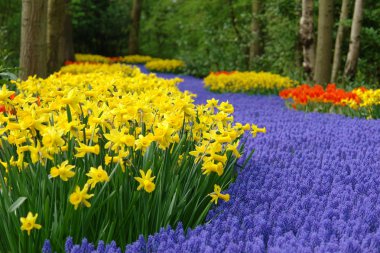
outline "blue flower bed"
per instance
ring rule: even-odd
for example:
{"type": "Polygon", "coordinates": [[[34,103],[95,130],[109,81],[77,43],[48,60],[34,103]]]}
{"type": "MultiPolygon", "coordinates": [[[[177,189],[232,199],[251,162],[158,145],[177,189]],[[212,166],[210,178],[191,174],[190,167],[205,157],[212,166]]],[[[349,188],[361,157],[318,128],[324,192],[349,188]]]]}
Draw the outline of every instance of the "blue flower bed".
{"type": "MultiPolygon", "coordinates": [[[[255,147],[255,152],[253,158],[228,191],[231,196],[231,200],[218,206],[207,215],[210,222],[185,233],[180,225],[175,229],[163,229],[158,233],[149,237],[147,241],[142,238],[125,248],[124,252],[310,252],[380,252],[380,120],[349,119],[343,116],[313,113],[308,114],[288,110],[278,96],[249,96],[242,94],[214,94],[203,90],[201,80],[191,77],[185,77],[185,83],[179,88],[190,90],[198,95],[197,102],[202,103],[212,97],[221,100],[229,100],[235,107],[235,119],[243,123],[252,122],[267,128],[267,134],[251,140],[247,145],[247,149],[255,147]]],[[[81,245],[73,246],[67,252],[123,252],[113,244],[106,250],[106,246],[100,241],[101,248],[97,251],[95,246],[86,249],[81,245]]],[[[84,241],[85,246],[90,247],[88,242],[84,241]]],[[[172,75],[161,75],[168,78],[172,75]]]]}

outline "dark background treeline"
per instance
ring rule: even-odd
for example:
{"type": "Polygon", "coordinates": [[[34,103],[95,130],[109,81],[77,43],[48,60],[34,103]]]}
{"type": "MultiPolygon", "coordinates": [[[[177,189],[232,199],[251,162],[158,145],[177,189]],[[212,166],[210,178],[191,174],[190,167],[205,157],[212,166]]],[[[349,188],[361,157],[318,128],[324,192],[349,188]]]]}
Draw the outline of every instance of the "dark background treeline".
{"type": "MultiPolygon", "coordinates": [[[[60,1],[65,3],[65,12],[69,16],[72,27],[72,39],[74,52],[98,54],[109,56],[120,56],[130,54],[140,54],[163,58],[180,58],[188,64],[188,73],[199,76],[207,75],[210,71],[227,70],[243,70],[268,71],[289,76],[298,80],[325,83],[333,81],[345,86],[369,85],[378,86],[380,76],[380,2],[376,0],[322,0],[316,1],[304,0],[155,0],[49,0],[46,8],[48,16],[49,5],[58,5],[60,1]],[[355,29],[359,36],[352,37],[355,29]],[[360,4],[363,11],[360,15],[360,4]],[[359,51],[355,57],[355,50],[359,51]]],[[[27,69],[20,61],[20,55],[22,27],[22,16],[23,0],[0,0],[0,46],[1,66],[20,66],[27,69]]],[[[52,68],[47,67],[46,73],[56,70],[62,63],[62,59],[52,68]]],[[[48,62],[51,57],[48,52],[44,59],[48,62]]],[[[51,21],[47,18],[47,30],[51,21]]],[[[63,36],[69,34],[65,28],[63,36]]],[[[52,37],[55,31],[50,31],[52,37]]]]}

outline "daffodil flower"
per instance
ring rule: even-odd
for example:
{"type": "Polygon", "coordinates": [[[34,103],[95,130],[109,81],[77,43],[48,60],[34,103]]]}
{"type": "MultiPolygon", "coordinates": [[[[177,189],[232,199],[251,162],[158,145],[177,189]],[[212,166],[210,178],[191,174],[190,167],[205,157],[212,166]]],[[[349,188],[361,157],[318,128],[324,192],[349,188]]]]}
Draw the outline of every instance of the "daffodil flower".
{"type": "Polygon", "coordinates": [[[95,187],[97,183],[101,182],[105,182],[109,181],[109,177],[106,171],[104,170],[103,169],[101,165],[97,168],[91,167],[90,170],[90,172],[86,174],[91,179],[88,179],[87,184],[91,185],[91,189],[95,187]]]}
{"type": "Polygon", "coordinates": [[[155,189],[155,185],[153,182],[153,181],[155,177],[151,177],[152,171],[150,168],[145,175],[145,172],[142,170],[140,170],[141,177],[134,177],[135,180],[139,182],[139,186],[138,186],[137,190],[141,190],[143,187],[145,191],[149,193],[153,192],[155,189]]]}
{"type": "Polygon", "coordinates": [[[75,210],[77,210],[77,209],[80,204],[84,204],[87,207],[91,207],[91,206],[90,202],[87,201],[95,195],[93,194],[88,194],[89,186],[90,185],[86,184],[85,185],[82,190],[81,190],[79,186],[76,186],[75,191],[70,195],[69,199],[70,203],[74,205],[75,210]]]}
{"type": "Polygon", "coordinates": [[[38,214],[35,214],[34,217],[32,212],[28,212],[27,216],[25,217],[21,217],[20,219],[22,226],[21,224],[21,229],[22,231],[26,230],[29,236],[32,229],[41,229],[42,226],[41,225],[36,223],[36,220],[38,216],[38,214]]]}
{"type": "Polygon", "coordinates": [[[68,165],[68,161],[67,160],[63,162],[59,165],[59,166],[51,168],[50,175],[54,178],[59,176],[63,181],[69,181],[67,180],[75,175],[75,172],[71,171],[75,166],[71,165],[68,165]]]}
{"type": "Polygon", "coordinates": [[[218,200],[219,198],[227,202],[230,200],[230,195],[228,194],[222,194],[221,191],[221,187],[219,185],[215,184],[214,187],[214,192],[209,194],[209,195],[212,199],[211,198],[211,202],[214,202],[216,205],[218,202],[218,200]]]}

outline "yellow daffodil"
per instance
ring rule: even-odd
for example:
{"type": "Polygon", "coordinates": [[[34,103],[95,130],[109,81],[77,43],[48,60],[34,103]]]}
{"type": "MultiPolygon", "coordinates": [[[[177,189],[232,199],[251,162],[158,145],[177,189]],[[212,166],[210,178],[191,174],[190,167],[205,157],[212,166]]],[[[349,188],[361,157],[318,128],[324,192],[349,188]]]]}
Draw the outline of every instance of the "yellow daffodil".
{"type": "Polygon", "coordinates": [[[139,135],[139,138],[135,140],[136,150],[140,150],[140,149],[144,151],[148,147],[149,147],[151,143],[154,139],[154,136],[151,134],[149,134],[145,136],[141,135],[139,135]]]}
{"type": "Polygon", "coordinates": [[[20,219],[22,226],[21,224],[21,229],[22,231],[26,230],[29,236],[32,229],[41,229],[42,226],[41,225],[36,223],[36,222],[38,215],[39,214],[35,214],[34,217],[32,212],[28,212],[27,216],[25,217],[21,217],[20,219]]]}
{"type": "Polygon", "coordinates": [[[220,110],[226,113],[230,114],[234,112],[234,108],[228,101],[226,102],[222,102],[218,108],[220,110]]]}
{"type": "Polygon", "coordinates": [[[54,126],[51,126],[44,128],[42,132],[43,133],[42,142],[44,147],[46,147],[49,153],[52,154],[58,153],[60,151],[59,148],[63,146],[65,142],[62,138],[63,134],[64,134],[63,130],[55,128],[54,126]]]}
{"type": "Polygon", "coordinates": [[[103,169],[101,165],[97,168],[91,167],[89,172],[85,174],[91,179],[88,179],[87,184],[91,185],[91,189],[95,187],[97,183],[110,181],[109,180],[109,177],[107,172],[104,170],[103,169]]]}
{"type": "Polygon", "coordinates": [[[50,173],[51,177],[54,178],[59,176],[63,181],[69,181],[67,180],[75,175],[75,174],[76,173],[71,170],[76,167],[72,165],[68,165],[68,161],[67,160],[63,162],[62,162],[59,166],[51,168],[50,173]]]}
{"type": "Polygon", "coordinates": [[[238,150],[239,141],[238,141],[234,144],[227,144],[227,146],[226,150],[231,151],[232,151],[232,152],[235,156],[236,158],[240,158],[241,156],[241,155],[238,150]]]}
{"type": "Polygon", "coordinates": [[[219,185],[215,184],[214,187],[214,192],[209,194],[209,195],[212,199],[211,198],[211,202],[214,202],[216,205],[218,202],[218,200],[219,198],[227,202],[230,200],[230,195],[228,194],[222,194],[221,191],[221,187],[219,185]]]}
{"type": "Polygon", "coordinates": [[[256,125],[252,124],[251,129],[252,129],[251,132],[253,137],[256,137],[257,135],[257,133],[266,133],[266,129],[265,127],[261,128],[260,128],[256,125]]]}
{"type": "Polygon", "coordinates": [[[145,191],[149,193],[153,192],[155,189],[155,185],[153,182],[153,181],[155,177],[151,177],[152,171],[150,168],[145,175],[145,172],[142,170],[139,171],[141,176],[142,177],[134,177],[135,180],[139,182],[139,186],[138,186],[137,190],[141,190],[143,187],[145,191]]]}
{"type": "Polygon", "coordinates": [[[70,203],[74,205],[75,210],[77,210],[77,209],[80,204],[84,204],[87,207],[91,207],[91,206],[90,202],[87,201],[95,195],[93,194],[88,194],[89,186],[88,184],[85,184],[82,190],[81,190],[79,186],[76,186],[75,191],[70,195],[69,199],[70,203]]]}
{"type": "Polygon", "coordinates": [[[222,163],[220,162],[219,161],[216,165],[213,160],[209,160],[209,161],[203,163],[201,168],[203,172],[203,174],[209,175],[208,174],[212,173],[210,172],[215,172],[220,176],[222,175],[224,171],[224,167],[222,163]]]}
{"type": "Polygon", "coordinates": [[[126,129],[121,130],[123,131],[119,131],[116,129],[112,129],[109,134],[104,134],[104,136],[108,141],[105,146],[105,148],[110,148],[110,146],[112,150],[117,151],[125,146],[129,146],[130,147],[134,146],[135,140],[134,136],[129,134],[125,134],[126,129]]]}
{"type": "Polygon", "coordinates": [[[8,98],[16,92],[8,90],[6,85],[5,84],[2,87],[1,91],[0,89],[0,101],[3,105],[4,103],[5,102],[11,100],[8,98]]]}
{"type": "Polygon", "coordinates": [[[100,148],[98,144],[94,146],[88,146],[82,143],[79,143],[79,147],[76,147],[77,153],[75,156],[76,157],[83,157],[88,153],[92,153],[98,155],[100,151],[100,148]]]}

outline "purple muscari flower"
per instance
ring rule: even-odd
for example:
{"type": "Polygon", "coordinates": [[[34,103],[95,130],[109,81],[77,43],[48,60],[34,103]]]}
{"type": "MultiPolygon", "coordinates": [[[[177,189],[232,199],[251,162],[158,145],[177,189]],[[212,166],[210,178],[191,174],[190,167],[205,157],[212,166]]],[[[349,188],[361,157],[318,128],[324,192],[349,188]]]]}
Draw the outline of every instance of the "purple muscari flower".
{"type": "Polygon", "coordinates": [[[71,250],[71,251],[68,252],[70,253],[85,253],[83,251],[79,245],[75,245],[71,250]]]}
{"type": "Polygon", "coordinates": [[[130,244],[126,246],[125,253],[134,252],[145,252],[146,250],[146,243],[145,238],[141,235],[140,235],[138,240],[134,243],[130,244]]]}
{"type": "Polygon", "coordinates": [[[98,253],[104,253],[105,251],[105,247],[106,247],[104,243],[104,241],[100,240],[98,243],[98,245],[96,251],[98,253]]]}
{"type": "Polygon", "coordinates": [[[72,237],[68,237],[66,240],[65,247],[65,252],[71,252],[72,249],[74,245],[73,240],[73,238],[72,237]]]}
{"type": "Polygon", "coordinates": [[[94,249],[94,248],[93,244],[89,243],[87,239],[85,237],[82,241],[80,246],[81,252],[86,253],[91,253],[94,249]]]}
{"type": "Polygon", "coordinates": [[[44,245],[43,243],[42,253],[52,253],[52,250],[51,245],[49,240],[45,240],[44,245]]]}
{"type": "Polygon", "coordinates": [[[110,244],[106,245],[105,253],[117,253],[122,251],[117,247],[117,246],[115,241],[112,241],[110,244]]]}

